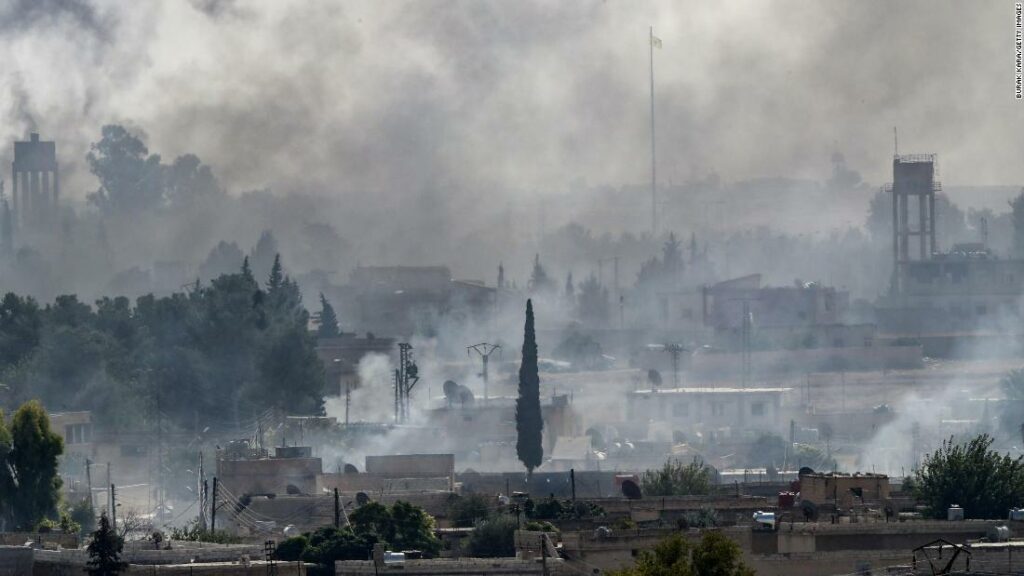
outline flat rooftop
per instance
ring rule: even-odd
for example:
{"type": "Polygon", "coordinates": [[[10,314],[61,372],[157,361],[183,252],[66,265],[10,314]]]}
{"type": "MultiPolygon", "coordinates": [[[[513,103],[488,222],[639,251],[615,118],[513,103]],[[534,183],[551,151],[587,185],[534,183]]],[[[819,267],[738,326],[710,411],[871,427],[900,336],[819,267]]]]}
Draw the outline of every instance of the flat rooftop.
{"type": "Polygon", "coordinates": [[[735,387],[681,387],[677,388],[665,388],[638,390],[630,392],[632,394],[644,395],[655,394],[747,394],[766,393],[770,394],[774,393],[779,394],[789,392],[793,388],[785,387],[749,387],[745,388],[735,387]]]}

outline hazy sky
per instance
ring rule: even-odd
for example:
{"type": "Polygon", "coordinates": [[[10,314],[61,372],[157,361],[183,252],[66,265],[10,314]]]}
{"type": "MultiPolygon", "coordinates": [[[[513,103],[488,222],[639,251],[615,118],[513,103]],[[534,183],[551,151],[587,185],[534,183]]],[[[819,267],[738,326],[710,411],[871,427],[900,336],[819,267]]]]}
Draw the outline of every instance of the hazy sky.
{"type": "MultiPolygon", "coordinates": [[[[938,152],[945,183],[1024,184],[1023,102],[1013,99],[1013,2],[753,1],[749,2],[513,1],[145,0],[0,0],[0,48],[3,52],[0,136],[5,143],[34,129],[57,140],[68,194],[80,196],[96,184],[85,174],[82,157],[102,124],[116,122],[142,129],[151,148],[167,156],[196,151],[234,191],[267,185],[278,191],[367,192],[390,195],[428,187],[484,194],[497,189],[560,191],[570,181],[617,185],[647,181],[649,172],[648,27],[653,24],[665,47],[655,53],[660,174],[677,182],[715,171],[728,181],[757,176],[828,177],[830,153],[838,149],[872,184],[888,180],[893,125],[899,125],[901,152],[938,152]]],[[[9,161],[9,143],[0,152],[9,161]]]]}

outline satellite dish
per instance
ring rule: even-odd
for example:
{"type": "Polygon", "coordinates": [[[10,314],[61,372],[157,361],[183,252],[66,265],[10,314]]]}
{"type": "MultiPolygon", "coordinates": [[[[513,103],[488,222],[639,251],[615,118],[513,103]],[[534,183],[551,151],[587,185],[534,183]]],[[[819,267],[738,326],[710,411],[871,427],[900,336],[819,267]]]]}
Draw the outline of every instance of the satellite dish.
{"type": "Polygon", "coordinates": [[[357,468],[352,464],[348,463],[347,462],[344,466],[344,473],[347,474],[358,474],[359,472],[357,468]]]}
{"type": "Polygon", "coordinates": [[[458,401],[464,406],[468,404],[472,406],[475,402],[475,397],[471,390],[467,387],[459,385],[458,394],[458,401]]]}
{"type": "Polygon", "coordinates": [[[632,500],[638,500],[642,498],[642,493],[640,488],[637,483],[630,479],[622,481],[621,490],[625,498],[632,500]]]}
{"type": "Polygon", "coordinates": [[[812,522],[817,521],[819,514],[818,507],[811,501],[803,500],[800,505],[805,521],[812,522]]]}
{"type": "Polygon", "coordinates": [[[810,475],[815,473],[815,472],[812,468],[804,466],[799,469],[798,474],[799,476],[810,475]]]}
{"type": "Polygon", "coordinates": [[[451,380],[446,380],[443,384],[443,390],[445,397],[450,405],[454,402],[458,401],[458,397],[460,386],[455,382],[451,380]]]}
{"type": "Polygon", "coordinates": [[[356,495],[356,502],[359,507],[363,506],[369,503],[370,499],[368,495],[364,492],[358,492],[356,495]]]}
{"type": "Polygon", "coordinates": [[[649,369],[647,378],[649,383],[654,386],[660,386],[662,383],[662,377],[659,371],[654,369],[649,369]]]}

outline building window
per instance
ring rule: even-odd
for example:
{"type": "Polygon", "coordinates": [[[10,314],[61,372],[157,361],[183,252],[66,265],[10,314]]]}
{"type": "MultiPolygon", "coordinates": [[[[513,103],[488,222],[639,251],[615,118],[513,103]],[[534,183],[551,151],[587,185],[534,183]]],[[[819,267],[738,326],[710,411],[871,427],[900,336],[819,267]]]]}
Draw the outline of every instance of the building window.
{"type": "Polygon", "coordinates": [[[91,442],[91,424],[87,423],[83,423],[79,424],[65,425],[65,441],[69,444],[81,444],[91,442]]]}
{"type": "Polygon", "coordinates": [[[678,401],[673,406],[673,416],[678,417],[689,417],[689,406],[688,402],[682,401],[678,401]]]}
{"type": "Polygon", "coordinates": [[[751,416],[763,416],[765,412],[765,402],[755,402],[751,404],[751,416]]]}
{"type": "Polygon", "coordinates": [[[711,405],[712,416],[725,416],[725,402],[712,402],[711,405]]]}

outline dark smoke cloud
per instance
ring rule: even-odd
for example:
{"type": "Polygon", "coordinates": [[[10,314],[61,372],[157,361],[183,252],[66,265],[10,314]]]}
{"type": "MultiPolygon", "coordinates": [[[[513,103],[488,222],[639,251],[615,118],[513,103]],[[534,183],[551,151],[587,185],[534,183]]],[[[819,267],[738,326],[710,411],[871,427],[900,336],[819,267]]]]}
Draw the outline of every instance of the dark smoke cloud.
{"type": "MultiPolygon", "coordinates": [[[[665,186],[717,174],[726,181],[780,175],[824,181],[835,150],[873,186],[887,180],[893,126],[899,126],[902,151],[939,152],[946,183],[1013,184],[1024,180],[1018,132],[1020,111],[1012,97],[1012,5],[993,3],[847,1],[811,4],[792,1],[707,3],[591,1],[569,3],[435,0],[396,2],[173,0],[138,3],[23,0],[0,7],[0,46],[8,56],[0,96],[0,139],[8,142],[33,128],[59,141],[68,197],[82,197],[97,186],[80,161],[102,124],[116,122],[146,134],[148,146],[169,158],[189,151],[198,154],[233,192],[267,187],[277,194],[302,192],[335,198],[345,209],[331,216],[347,238],[363,234],[368,216],[389,218],[398,240],[417,239],[432,231],[446,231],[391,259],[415,259],[479,233],[500,214],[531,215],[523,235],[533,237],[587,211],[586,197],[567,196],[570,186],[643,184],[649,175],[647,26],[653,24],[665,47],[656,52],[659,172],[665,186]]],[[[867,197],[841,205],[832,221],[863,222],[867,197]]],[[[778,206],[800,223],[800,204],[778,206]]],[[[635,201],[636,221],[643,222],[648,208],[635,201]]]]}

